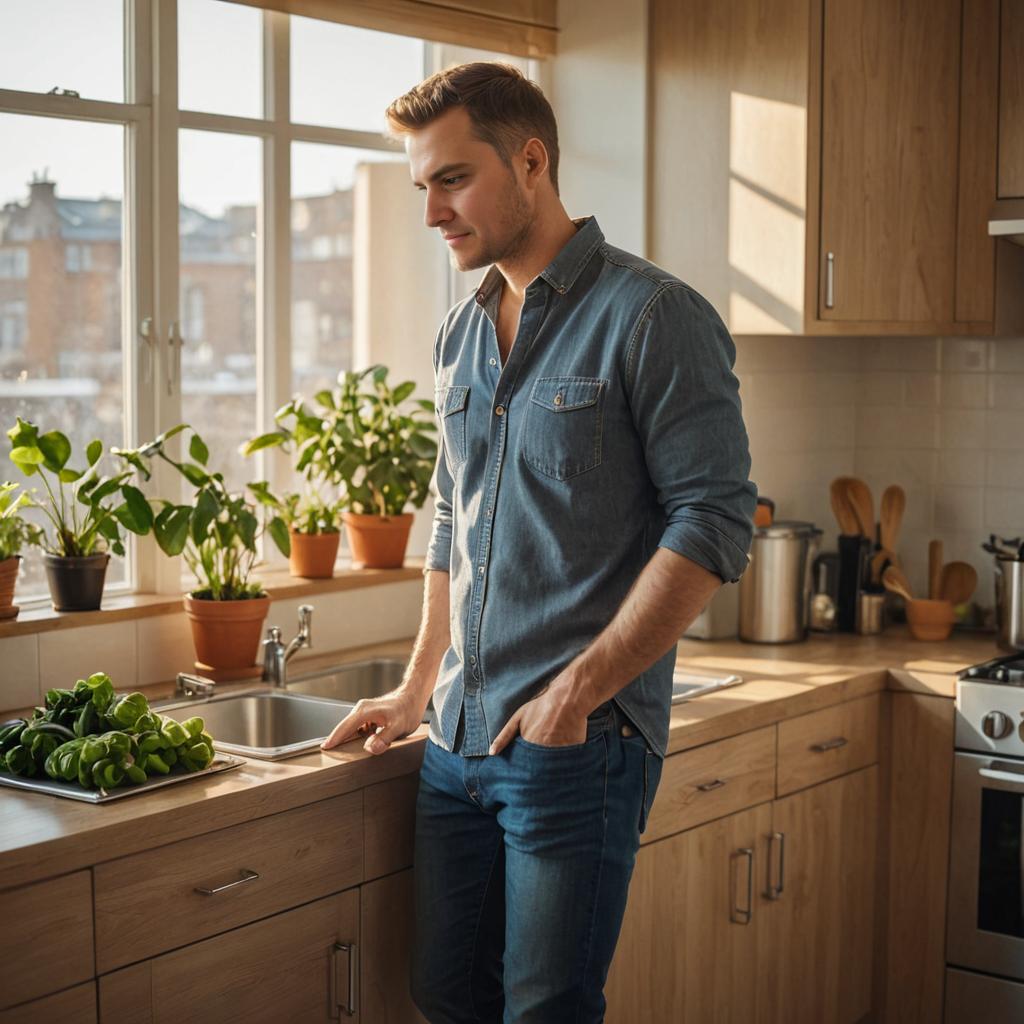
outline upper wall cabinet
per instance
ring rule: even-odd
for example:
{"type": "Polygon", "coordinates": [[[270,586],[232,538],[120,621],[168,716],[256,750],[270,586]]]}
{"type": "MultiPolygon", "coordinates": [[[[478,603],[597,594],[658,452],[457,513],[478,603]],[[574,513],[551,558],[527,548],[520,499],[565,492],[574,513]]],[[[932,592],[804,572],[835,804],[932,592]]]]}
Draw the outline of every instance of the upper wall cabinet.
{"type": "Polygon", "coordinates": [[[694,0],[651,0],[650,246],[652,258],[706,294],[735,334],[942,334],[992,331],[995,245],[987,234],[987,217],[995,195],[999,0],[735,0],[717,5],[694,0]]]}

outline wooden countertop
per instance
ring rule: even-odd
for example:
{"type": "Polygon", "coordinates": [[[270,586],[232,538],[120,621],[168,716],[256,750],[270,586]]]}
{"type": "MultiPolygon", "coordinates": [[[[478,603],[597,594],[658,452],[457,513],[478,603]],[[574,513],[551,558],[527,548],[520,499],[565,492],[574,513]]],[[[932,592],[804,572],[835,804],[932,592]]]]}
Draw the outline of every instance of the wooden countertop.
{"type": "MultiPolygon", "coordinates": [[[[379,757],[368,756],[355,741],[338,751],[318,752],[277,762],[250,761],[240,768],[100,806],[10,789],[0,789],[0,889],[20,885],[358,789],[418,770],[427,730],[423,727],[379,757]]],[[[997,655],[993,636],[958,634],[941,644],[918,643],[894,629],[884,636],[865,638],[850,635],[814,636],[804,643],[784,646],[753,645],[732,641],[680,641],[678,664],[699,672],[741,674],[744,684],[672,708],[669,754],[887,688],[952,698],[957,671],[997,655]]],[[[407,655],[409,640],[302,659],[303,670],[368,657],[407,655]]],[[[169,694],[167,686],[146,689],[153,700],[169,694]]]]}

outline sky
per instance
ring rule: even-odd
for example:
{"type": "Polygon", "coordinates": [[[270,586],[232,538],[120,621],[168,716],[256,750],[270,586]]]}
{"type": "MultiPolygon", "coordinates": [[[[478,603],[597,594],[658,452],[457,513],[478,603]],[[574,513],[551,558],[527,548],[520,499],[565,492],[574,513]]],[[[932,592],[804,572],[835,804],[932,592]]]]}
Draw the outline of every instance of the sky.
{"type": "MultiPolygon", "coordinates": [[[[292,121],[383,132],[383,110],[390,101],[423,78],[424,44],[414,39],[295,17],[291,19],[292,121]]],[[[123,0],[0,0],[0,88],[45,92],[54,87],[74,90],[84,97],[123,103],[123,0]]],[[[63,197],[122,196],[124,129],[120,126],[0,113],[0,203],[27,198],[27,182],[45,171],[63,197]]],[[[179,0],[179,103],[182,108],[252,117],[261,116],[260,10],[215,0],[179,0]]],[[[251,137],[227,136],[221,133],[187,131],[181,136],[179,169],[182,201],[216,217],[230,204],[256,202],[260,185],[259,144],[251,137]]],[[[293,196],[316,195],[351,186],[355,164],[364,159],[402,159],[400,155],[302,143],[293,147],[293,196]]]]}

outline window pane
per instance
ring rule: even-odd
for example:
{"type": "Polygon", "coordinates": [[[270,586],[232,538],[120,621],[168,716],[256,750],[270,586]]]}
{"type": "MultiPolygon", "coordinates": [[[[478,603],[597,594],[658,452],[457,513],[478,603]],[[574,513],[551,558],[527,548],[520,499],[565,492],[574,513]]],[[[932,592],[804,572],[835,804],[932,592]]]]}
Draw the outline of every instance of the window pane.
{"type": "Polygon", "coordinates": [[[423,79],[424,43],[416,39],[294,16],[290,22],[291,44],[291,118],[292,122],[383,132],[385,128],[384,111],[393,100],[423,79]]]}
{"type": "Polygon", "coordinates": [[[4,0],[0,5],[0,88],[44,93],[56,88],[76,91],[84,98],[122,102],[124,98],[123,45],[123,0],[4,0]]]}
{"type": "Polygon", "coordinates": [[[179,105],[181,109],[259,118],[263,116],[262,87],[262,12],[257,9],[217,0],[178,0],[179,47],[179,105]]]}
{"type": "Polygon", "coordinates": [[[179,174],[180,306],[182,321],[182,419],[196,428],[210,448],[210,467],[223,472],[229,489],[240,490],[253,475],[254,465],[237,454],[238,445],[255,432],[257,385],[256,351],[257,313],[256,288],[257,216],[261,185],[261,144],[256,138],[183,129],[180,134],[179,174]]]}
{"type": "Polygon", "coordinates": [[[292,389],[308,396],[323,388],[333,386],[340,371],[352,368],[353,350],[355,249],[354,242],[354,210],[360,199],[368,199],[377,167],[382,164],[405,164],[405,154],[317,144],[295,143],[292,148],[292,389]]]}
{"type": "MultiPolygon", "coordinates": [[[[121,271],[124,130],[119,126],[0,114],[0,136],[6,144],[0,167],[0,424],[5,432],[18,416],[67,434],[73,445],[72,467],[85,468],[84,446],[97,436],[108,446],[125,443],[122,388],[121,271]]],[[[47,592],[40,559],[34,552],[25,558],[19,596],[47,592]]],[[[126,579],[125,562],[114,557],[108,569],[107,584],[126,579]]],[[[24,480],[7,461],[9,445],[4,437],[4,477],[24,480]]]]}

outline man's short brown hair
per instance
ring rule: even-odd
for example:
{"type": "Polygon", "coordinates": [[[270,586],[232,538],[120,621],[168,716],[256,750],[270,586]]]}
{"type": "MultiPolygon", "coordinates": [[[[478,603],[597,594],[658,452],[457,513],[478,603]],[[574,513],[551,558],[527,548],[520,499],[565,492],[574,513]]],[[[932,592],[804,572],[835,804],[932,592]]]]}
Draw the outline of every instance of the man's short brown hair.
{"type": "Polygon", "coordinates": [[[392,132],[401,135],[422,128],[455,107],[465,107],[478,138],[493,147],[506,165],[511,167],[511,155],[531,138],[538,138],[544,145],[548,153],[550,179],[557,195],[558,190],[557,173],[559,156],[556,121],[552,108],[540,88],[528,79],[515,67],[506,63],[481,61],[461,64],[436,73],[393,102],[385,113],[392,132]]]}

